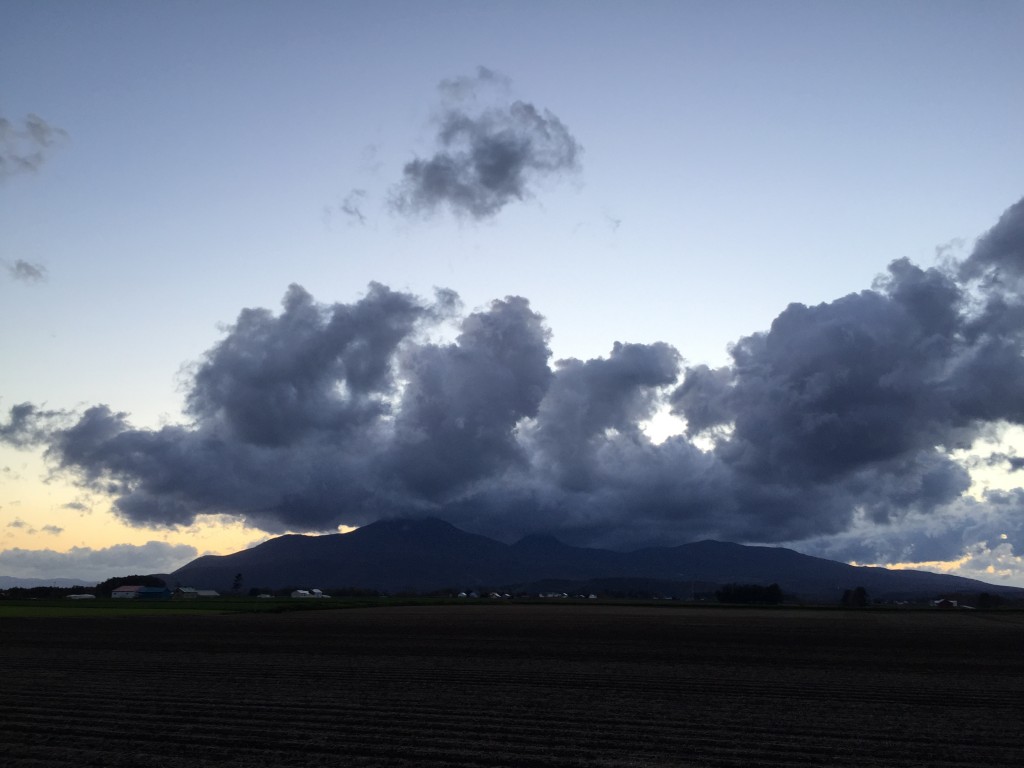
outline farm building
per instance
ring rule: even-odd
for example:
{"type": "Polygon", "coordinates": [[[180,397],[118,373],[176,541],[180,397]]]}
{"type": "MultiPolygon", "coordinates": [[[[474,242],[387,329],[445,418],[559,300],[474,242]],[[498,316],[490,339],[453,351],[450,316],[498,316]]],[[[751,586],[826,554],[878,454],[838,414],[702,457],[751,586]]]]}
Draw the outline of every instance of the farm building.
{"type": "Polygon", "coordinates": [[[192,599],[216,597],[220,596],[218,592],[214,590],[204,590],[191,587],[179,587],[174,590],[173,595],[175,599],[192,599]]]}
{"type": "Polygon", "coordinates": [[[111,597],[119,599],[143,599],[147,600],[162,599],[168,599],[172,596],[170,590],[165,587],[149,587],[138,585],[123,585],[114,589],[111,594],[111,597]]]}
{"type": "Polygon", "coordinates": [[[138,597],[138,593],[143,587],[140,585],[123,585],[112,590],[111,595],[112,598],[123,599],[134,599],[138,597]]]}
{"type": "Polygon", "coordinates": [[[327,598],[330,596],[324,594],[320,589],[304,590],[300,589],[292,592],[290,597],[297,598],[327,598]]]}

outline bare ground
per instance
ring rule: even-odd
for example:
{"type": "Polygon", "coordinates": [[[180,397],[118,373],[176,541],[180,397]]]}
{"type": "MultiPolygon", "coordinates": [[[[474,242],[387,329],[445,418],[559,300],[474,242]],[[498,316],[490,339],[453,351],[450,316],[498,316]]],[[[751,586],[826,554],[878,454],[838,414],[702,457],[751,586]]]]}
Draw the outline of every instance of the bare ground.
{"type": "Polygon", "coordinates": [[[33,618],[0,620],[0,764],[8,768],[101,766],[171,768],[226,766],[1008,766],[1024,766],[1024,615],[1019,613],[774,611],[560,605],[525,606],[502,604],[323,611],[282,615],[187,616],[59,619],[33,618]]]}

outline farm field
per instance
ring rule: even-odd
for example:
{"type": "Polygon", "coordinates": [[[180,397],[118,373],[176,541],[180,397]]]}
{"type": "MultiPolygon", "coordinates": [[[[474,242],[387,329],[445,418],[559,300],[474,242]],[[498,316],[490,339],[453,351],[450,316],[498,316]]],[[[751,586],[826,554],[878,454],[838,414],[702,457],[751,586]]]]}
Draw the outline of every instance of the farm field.
{"type": "Polygon", "coordinates": [[[642,606],[490,604],[331,610],[276,614],[0,618],[3,676],[0,685],[0,760],[6,768],[268,766],[1010,766],[1024,766],[1024,614],[1015,612],[744,610],[642,606]]]}

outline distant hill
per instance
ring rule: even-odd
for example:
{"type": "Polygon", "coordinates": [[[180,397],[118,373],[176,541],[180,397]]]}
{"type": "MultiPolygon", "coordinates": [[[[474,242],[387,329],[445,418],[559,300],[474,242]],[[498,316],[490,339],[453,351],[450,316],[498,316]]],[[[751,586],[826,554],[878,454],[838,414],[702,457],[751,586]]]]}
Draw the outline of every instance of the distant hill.
{"type": "Polygon", "coordinates": [[[872,598],[919,599],[946,593],[988,593],[1024,598],[1024,589],[994,585],[972,579],[926,572],[853,566],[776,547],[750,546],[707,540],[673,547],[649,548],[627,553],[569,546],[550,536],[530,536],[510,545],[461,530],[439,519],[382,520],[349,533],[317,536],[285,535],[228,556],[202,556],[169,575],[168,586],[183,585],[229,591],[237,574],[242,574],[242,589],[300,587],[376,589],[382,592],[489,589],[534,591],[542,583],[551,591],[564,584],[563,591],[623,588],[645,584],[656,591],[686,596],[724,584],[779,584],[786,594],[835,602],[847,588],[864,587],[872,598]]]}
{"type": "Polygon", "coordinates": [[[95,581],[85,581],[69,578],[56,578],[52,579],[32,578],[24,578],[5,576],[0,576],[0,589],[46,587],[92,587],[96,585],[95,581]]]}

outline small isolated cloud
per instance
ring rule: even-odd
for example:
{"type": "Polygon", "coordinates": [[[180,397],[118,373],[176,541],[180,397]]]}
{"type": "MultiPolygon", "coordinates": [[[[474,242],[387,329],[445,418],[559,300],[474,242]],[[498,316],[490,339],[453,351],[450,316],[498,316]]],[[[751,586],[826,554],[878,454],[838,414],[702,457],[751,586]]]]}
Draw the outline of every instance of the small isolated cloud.
{"type": "Polygon", "coordinates": [[[6,527],[11,528],[22,530],[30,529],[31,526],[27,523],[19,518],[15,518],[15,519],[7,523],[6,527]]]}
{"type": "Polygon", "coordinates": [[[550,111],[519,100],[484,106],[482,97],[495,90],[502,96],[509,86],[507,78],[481,66],[475,77],[444,80],[439,87],[444,103],[437,121],[436,150],[430,158],[415,158],[405,165],[401,182],[392,190],[391,208],[401,214],[430,214],[445,206],[458,215],[467,215],[477,220],[493,217],[510,203],[531,197],[536,182],[578,170],[581,147],[560,119],[550,111]]]}
{"type": "Polygon", "coordinates": [[[31,263],[23,260],[17,260],[12,264],[5,263],[4,266],[12,280],[28,283],[37,283],[46,281],[47,277],[47,269],[44,265],[31,263]]]}
{"type": "Polygon", "coordinates": [[[61,534],[64,530],[63,528],[56,525],[49,524],[42,527],[42,532],[52,535],[57,535],[61,534]]]}
{"type": "Polygon", "coordinates": [[[365,225],[367,220],[362,208],[365,203],[367,192],[363,189],[353,189],[346,197],[338,208],[349,218],[350,222],[356,223],[360,225],[365,225]]]}
{"type": "Polygon", "coordinates": [[[37,171],[53,151],[68,139],[67,131],[51,125],[37,115],[29,114],[19,124],[0,115],[0,181],[16,174],[37,171]]]}
{"type": "Polygon", "coordinates": [[[198,553],[194,546],[179,544],[175,545],[164,542],[150,541],[142,545],[119,544],[104,548],[75,547],[63,552],[47,549],[34,550],[15,548],[0,551],[0,574],[21,578],[73,578],[98,582],[114,576],[131,574],[166,573],[173,571],[195,558],[198,553]]]}
{"type": "Polygon", "coordinates": [[[83,512],[87,512],[90,508],[84,503],[75,501],[76,502],[69,502],[63,505],[62,504],[62,508],[67,509],[83,512]]]}

